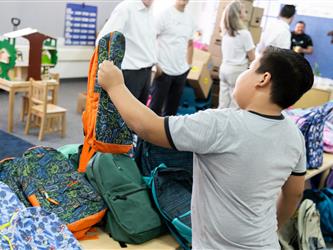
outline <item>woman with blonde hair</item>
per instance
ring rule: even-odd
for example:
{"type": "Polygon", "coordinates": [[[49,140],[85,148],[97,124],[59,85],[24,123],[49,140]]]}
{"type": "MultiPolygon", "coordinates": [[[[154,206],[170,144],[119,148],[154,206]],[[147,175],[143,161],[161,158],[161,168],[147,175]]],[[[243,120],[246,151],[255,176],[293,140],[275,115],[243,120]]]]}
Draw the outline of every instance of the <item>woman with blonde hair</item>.
{"type": "Polygon", "coordinates": [[[243,21],[246,17],[245,9],[242,3],[238,1],[234,1],[229,4],[225,8],[221,22],[222,38],[222,43],[221,47],[222,55],[222,63],[220,69],[220,85],[219,108],[237,107],[237,103],[233,100],[232,93],[235,86],[236,80],[239,75],[248,68],[249,63],[255,59],[255,46],[250,33],[246,28],[243,21]]]}

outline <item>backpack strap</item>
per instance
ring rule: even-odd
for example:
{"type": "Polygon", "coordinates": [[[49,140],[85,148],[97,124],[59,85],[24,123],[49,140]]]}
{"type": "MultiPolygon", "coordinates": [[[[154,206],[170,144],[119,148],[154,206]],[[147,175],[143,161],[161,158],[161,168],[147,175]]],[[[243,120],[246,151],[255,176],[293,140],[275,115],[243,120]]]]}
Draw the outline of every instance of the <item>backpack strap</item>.
{"type": "MultiPolygon", "coordinates": [[[[18,213],[19,212],[15,212],[12,216],[9,222],[6,223],[2,225],[0,225],[0,231],[1,231],[6,228],[10,227],[13,220],[18,213]]],[[[8,243],[10,248],[10,250],[13,250],[14,249],[10,239],[7,235],[0,234],[0,236],[4,238],[8,243]]]]}
{"type": "Polygon", "coordinates": [[[94,53],[91,59],[90,64],[89,70],[90,74],[88,76],[86,107],[86,111],[83,113],[82,117],[84,133],[85,136],[78,169],[79,172],[85,172],[89,161],[96,151],[92,142],[93,135],[94,131],[94,125],[96,121],[97,106],[99,98],[99,94],[94,92],[95,80],[98,67],[98,47],[94,49],[94,53]]]}

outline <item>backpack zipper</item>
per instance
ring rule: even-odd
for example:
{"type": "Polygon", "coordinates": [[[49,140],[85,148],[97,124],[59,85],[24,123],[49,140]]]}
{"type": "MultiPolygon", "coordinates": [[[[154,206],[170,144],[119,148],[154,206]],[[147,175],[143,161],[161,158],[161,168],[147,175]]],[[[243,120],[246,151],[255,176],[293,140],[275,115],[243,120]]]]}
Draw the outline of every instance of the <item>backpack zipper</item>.
{"type": "Polygon", "coordinates": [[[142,187],[138,189],[137,189],[121,195],[116,195],[112,197],[112,200],[115,201],[119,199],[122,200],[126,200],[129,195],[136,193],[140,191],[146,190],[148,188],[146,187],[142,187]]]}

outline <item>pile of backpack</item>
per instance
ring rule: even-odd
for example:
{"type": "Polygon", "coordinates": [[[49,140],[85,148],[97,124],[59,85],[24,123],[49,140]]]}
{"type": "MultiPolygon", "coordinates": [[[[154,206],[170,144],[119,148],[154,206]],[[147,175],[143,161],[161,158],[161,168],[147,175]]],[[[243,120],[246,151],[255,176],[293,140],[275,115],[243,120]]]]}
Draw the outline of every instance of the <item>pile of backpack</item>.
{"type": "Polygon", "coordinates": [[[159,236],[169,231],[184,249],[190,249],[192,240],[191,219],[191,210],[190,210],[192,187],[192,175],[193,157],[192,153],[186,152],[179,152],[175,150],[162,148],[141,140],[140,139],[135,151],[135,159],[126,154],[114,154],[97,152],[90,161],[86,169],[86,176],[95,189],[100,193],[108,207],[106,218],[105,231],[115,240],[119,242],[121,246],[126,246],[126,243],[135,244],[139,244],[159,236]]]}
{"type": "Polygon", "coordinates": [[[141,141],[135,151],[139,168],[134,160],[127,153],[132,152],[133,136],[106,92],[99,86],[97,75],[98,65],[105,60],[113,61],[119,69],[125,52],[125,37],[120,33],[116,31],[108,34],[101,38],[91,59],[87,87],[86,109],[82,116],[85,139],[79,161],[78,171],[85,173],[92,186],[96,189],[103,198],[108,208],[106,215],[106,231],[123,246],[127,243],[133,243],[138,244],[153,238],[165,232],[167,227],[184,248],[191,248],[191,214],[190,209],[192,186],[192,154],[187,152],[183,153],[154,146],[141,141]]]}
{"type": "Polygon", "coordinates": [[[28,149],[21,157],[0,160],[0,195],[2,199],[0,225],[0,249],[28,249],[32,247],[44,249],[81,249],[76,239],[95,238],[90,234],[95,225],[105,225],[106,232],[124,248],[127,243],[139,244],[159,236],[169,230],[184,250],[190,249],[192,240],[191,219],[191,206],[193,154],[189,152],[179,152],[175,150],[162,148],[140,140],[135,151],[136,159],[129,156],[133,141],[132,134],[124,122],[108,95],[100,86],[96,77],[98,64],[105,60],[112,60],[119,68],[125,52],[125,38],[120,32],[112,32],[101,39],[91,59],[87,88],[86,110],[83,116],[83,125],[85,138],[83,146],[63,147],[58,150],[48,147],[36,147],[28,149]]]}
{"type": "MultiPolygon", "coordinates": [[[[2,205],[14,206],[14,211],[13,208],[1,210],[2,225],[0,225],[2,240],[1,244],[18,245],[20,234],[27,238],[27,244],[31,245],[36,245],[42,247],[44,243],[43,236],[37,237],[30,235],[43,235],[46,237],[50,236],[50,242],[46,245],[50,247],[58,241],[61,242],[65,239],[63,235],[56,236],[61,232],[75,244],[74,235],[76,239],[88,238],[87,234],[93,226],[102,220],[106,211],[106,206],[102,198],[90,184],[83,174],[79,173],[74,165],[61,153],[53,148],[45,147],[35,147],[27,150],[21,157],[4,159],[0,163],[0,181],[2,185],[0,193],[1,197],[13,197],[7,200],[3,200],[2,205]],[[29,229],[25,226],[29,224],[29,229]],[[4,185],[9,188],[4,188],[4,185]]],[[[10,249],[20,249],[14,248],[10,247],[10,249]]]]}
{"type": "MultiPolygon", "coordinates": [[[[65,244],[76,244],[80,249],[76,239],[86,239],[90,237],[89,231],[97,224],[103,220],[106,232],[123,247],[126,243],[139,244],[157,237],[169,231],[184,249],[191,249],[191,213],[190,208],[192,188],[192,176],[193,154],[188,152],[180,152],[170,149],[165,149],[140,140],[136,152],[136,159],[132,158],[127,154],[96,153],[89,162],[85,173],[78,172],[78,166],[80,151],[78,147],[71,153],[66,152],[66,146],[58,150],[41,146],[28,149],[21,157],[4,159],[0,163],[0,196],[8,196],[9,192],[3,194],[3,190],[9,190],[16,200],[4,204],[15,208],[19,207],[15,203],[20,203],[19,217],[33,214],[34,231],[28,230],[31,234],[42,233],[50,227],[51,223],[42,227],[43,231],[39,230],[39,222],[36,218],[45,218],[45,223],[51,221],[57,225],[66,236],[59,239],[68,239],[65,244]],[[7,189],[1,187],[6,185],[7,189]]],[[[2,209],[1,214],[3,224],[10,223],[17,210],[13,209],[8,212],[2,209]]],[[[3,238],[0,246],[4,246],[11,244],[17,244],[14,235],[8,233],[9,241],[3,238]]],[[[42,243],[31,238],[30,245],[42,243]]],[[[57,238],[59,231],[54,229],[53,237],[57,238]]],[[[61,249],[59,240],[57,249],[61,249]]],[[[47,244],[53,246],[54,242],[47,244]]]]}

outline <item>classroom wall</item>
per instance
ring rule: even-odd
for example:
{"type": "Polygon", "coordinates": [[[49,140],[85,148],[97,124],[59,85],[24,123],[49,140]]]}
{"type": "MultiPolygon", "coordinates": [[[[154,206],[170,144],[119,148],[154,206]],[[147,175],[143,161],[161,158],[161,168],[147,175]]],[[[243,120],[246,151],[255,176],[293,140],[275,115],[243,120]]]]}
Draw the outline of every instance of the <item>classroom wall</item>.
{"type": "MultiPolygon", "coordinates": [[[[24,28],[28,27],[35,28],[41,32],[54,37],[64,37],[64,21],[66,2],[77,3],[82,3],[83,1],[73,1],[53,0],[51,1],[47,0],[41,1],[22,0],[18,1],[0,1],[0,7],[1,11],[0,20],[0,34],[12,31],[11,17],[17,17],[21,19],[21,23],[19,28],[24,28]]],[[[102,27],[105,21],[109,16],[114,7],[120,2],[120,0],[116,1],[85,1],[86,5],[93,5],[98,7],[98,13],[97,26],[99,30],[102,27]]]]}
{"type": "MultiPolygon", "coordinates": [[[[0,35],[12,31],[11,17],[17,17],[21,19],[20,29],[28,27],[35,28],[41,32],[54,37],[64,37],[64,21],[66,2],[75,3],[80,3],[84,2],[88,5],[93,5],[98,7],[98,13],[97,26],[99,31],[102,28],[105,22],[109,17],[112,11],[121,0],[111,0],[89,1],[79,1],[71,0],[73,1],[53,0],[38,0],[2,1],[0,0],[0,7],[1,11],[0,20],[0,35]]],[[[202,1],[190,1],[187,8],[193,15],[195,21],[197,21],[201,10],[202,1]]],[[[174,0],[155,0],[154,9],[161,10],[172,4],[174,0]]]]}

